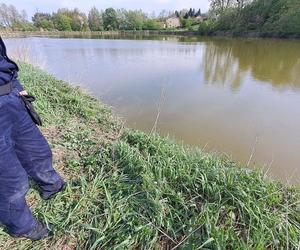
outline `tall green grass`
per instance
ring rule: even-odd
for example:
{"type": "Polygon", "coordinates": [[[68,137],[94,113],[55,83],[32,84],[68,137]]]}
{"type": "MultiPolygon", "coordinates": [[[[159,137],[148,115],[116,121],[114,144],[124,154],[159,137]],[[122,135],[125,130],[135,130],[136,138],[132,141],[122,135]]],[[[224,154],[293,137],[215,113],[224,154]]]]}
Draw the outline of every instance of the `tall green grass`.
{"type": "Polygon", "coordinates": [[[44,131],[50,141],[54,151],[56,166],[68,181],[67,189],[52,200],[43,202],[34,188],[29,191],[28,199],[37,217],[54,225],[54,234],[52,238],[33,243],[27,240],[16,240],[9,237],[4,231],[0,231],[0,249],[298,249],[300,242],[300,189],[287,187],[282,184],[266,179],[261,173],[244,169],[229,160],[178,144],[172,140],[127,129],[123,131],[121,122],[112,114],[110,110],[93,98],[76,89],[72,88],[30,65],[21,64],[21,79],[29,91],[38,97],[37,106],[46,123],[44,131]]]}

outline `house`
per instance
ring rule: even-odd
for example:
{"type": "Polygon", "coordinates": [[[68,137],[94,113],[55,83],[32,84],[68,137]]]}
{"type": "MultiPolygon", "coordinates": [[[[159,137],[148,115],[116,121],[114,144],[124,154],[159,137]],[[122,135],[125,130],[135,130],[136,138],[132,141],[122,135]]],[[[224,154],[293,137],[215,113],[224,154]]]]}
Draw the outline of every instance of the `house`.
{"type": "Polygon", "coordinates": [[[177,28],[181,26],[180,18],[176,17],[171,17],[167,19],[166,22],[166,28],[177,28]]]}
{"type": "Polygon", "coordinates": [[[200,15],[201,16],[198,16],[195,18],[198,23],[202,23],[204,21],[204,17],[200,15]]]}

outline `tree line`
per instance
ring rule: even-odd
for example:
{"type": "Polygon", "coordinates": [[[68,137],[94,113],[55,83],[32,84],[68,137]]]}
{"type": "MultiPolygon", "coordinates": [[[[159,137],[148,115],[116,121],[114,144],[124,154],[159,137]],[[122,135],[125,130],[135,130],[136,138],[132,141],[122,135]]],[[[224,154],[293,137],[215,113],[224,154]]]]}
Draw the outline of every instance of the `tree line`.
{"type": "Polygon", "coordinates": [[[210,0],[211,4],[208,21],[201,24],[199,28],[199,34],[212,34],[220,32],[236,35],[252,34],[256,36],[277,37],[300,37],[300,0],[210,0]]]}
{"type": "Polygon", "coordinates": [[[300,0],[210,0],[210,9],[208,13],[202,14],[200,9],[196,10],[192,8],[185,10],[177,10],[174,12],[164,10],[157,15],[154,13],[150,14],[146,13],[141,10],[132,10],[108,8],[104,10],[100,10],[95,7],[91,8],[87,14],[76,8],[72,9],[63,8],[51,13],[36,12],[29,22],[26,11],[19,11],[12,5],[0,4],[0,28],[8,28],[12,30],[32,31],[39,30],[83,31],[124,30],[160,30],[164,28],[166,19],[170,17],[176,17],[180,19],[181,28],[188,30],[195,31],[202,35],[224,34],[241,35],[252,33],[256,36],[294,37],[300,37],[300,0]],[[199,15],[204,19],[199,22],[199,15]]]}
{"type": "Polygon", "coordinates": [[[141,30],[145,29],[149,30],[162,28],[162,24],[159,19],[150,18],[147,14],[140,10],[128,10],[122,9],[116,10],[113,8],[108,8],[103,11],[99,10],[94,6],[87,15],[76,8],[72,10],[66,9],[60,9],[56,12],[51,14],[47,13],[41,13],[39,12],[35,13],[32,19],[34,26],[40,29],[49,30],[56,29],[60,31],[90,31],[117,30],[141,30]]]}
{"type": "Polygon", "coordinates": [[[131,10],[108,8],[104,10],[99,10],[95,7],[91,8],[87,15],[79,10],[78,8],[72,9],[62,8],[52,13],[36,12],[32,18],[32,22],[29,21],[25,10],[20,11],[19,12],[15,6],[2,3],[0,6],[0,28],[6,28],[14,30],[21,30],[25,31],[38,30],[80,31],[92,31],[115,30],[147,30],[162,29],[164,26],[164,20],[173,14],[167,11],[162,11],[157,17],[154,13],[150,15],[140,10],[131,10]]]}
{"type": "Polygon", "coordinates": [[[0,6],[0,28],[8,28],[14,30],[48,30],[71,31],[92,31],[115,30],[156,30],[164,28],[164,20],[175,14],[171,12],[164,10],[159,15],[155,15],[155,12],[149,15],[141,10],[132,10],[108,8],[104,10],[99,10],[95,7],[91,8],[87,15],[77,8],[73,9],[62,8],[52,13],[36,12],[32,18],[32,22],[29,21],[25,10],[19,12],[14,5],[7,5],[2,3],[0,6]]]}
{"type": "Polygon", "coordinates": [[[77,8],[73,9],[63,8],[59,9],[55,12],[51,13],[39,12],[39,11],[35,13],[29,22],[25,9],[19,12],[14,5],[0,4],[0,28],[8,28],[12,30],[32,31],[37,30],[45,30],[49,31],[53,30],[64,31],[93,31],[116,30],[159,30],[165,28],[165,20],[171,17],[176,17],[180,18],[182,28],[187,28],[195,23],[195,18],[201,15],[201,10],[196,10],[192,8],[185,10],[177,10],[174,12],[165,10],[161,11],[157,16],[155,12],[150,14],[146,13],[141,10],[132,10],[108,8],[104,10],[100,10],[95,7],[91,8],[88,14],[81,11],[77,8]]]}

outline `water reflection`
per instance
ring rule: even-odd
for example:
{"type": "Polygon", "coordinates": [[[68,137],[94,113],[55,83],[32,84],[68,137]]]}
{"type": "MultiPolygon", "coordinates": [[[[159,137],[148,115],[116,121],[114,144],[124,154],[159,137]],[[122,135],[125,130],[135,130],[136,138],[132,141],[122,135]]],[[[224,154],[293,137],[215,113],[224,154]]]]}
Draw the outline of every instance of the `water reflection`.
{"type": "MultiPolygon", "coordinates": [[[[300,89],[300,80],[298,75],[300,71],[300,46],[299,41],[292,41],[265,39],[229,39],[219,38],[174,36],[152,35],[125,35],[119,35],[101,36],[100,39],[113,39],[118,40],[122,39],[131,40],[137,40],[162,41],[180,43],[191,46],[177,48],[162,48],[159,52],[163,54],[176,55],[188,54],[197,52],[197,44],[205,44],[205,52],[201,61],[201,67],[204,70],[206,83],[212,84],[229,85],[233,91],[237,91],[248,73],[255,79],[264,83],[270,84],[279,90],[296,89],[300,89]]],[[[126,54],[142,53],[145,48],[134,48],[122,51],[122,56],[126,54]]],[[[99,38],[99,36],[92,36],[89,38],[99,38]]],[[[120,54],[118,50],[114,53],[120,54]]],[[[111,48],[110,53],[114,52],[111,48]]]]}
{"type": "Polygon", "coordinates": [[[212,84],[217,84],[230,85],[233,91],[237,91],[243,82],[247,74],[264,84],[272,84],[273,87],[279,90],[294,89],[300,89],[300,81],[299,77],[300,67],[300,50],[299,41],[248,40],[238,39],[221,40],[216,39],[206,42],[206,46],[202,66],[204,70],[207,83],[212,84]]]}

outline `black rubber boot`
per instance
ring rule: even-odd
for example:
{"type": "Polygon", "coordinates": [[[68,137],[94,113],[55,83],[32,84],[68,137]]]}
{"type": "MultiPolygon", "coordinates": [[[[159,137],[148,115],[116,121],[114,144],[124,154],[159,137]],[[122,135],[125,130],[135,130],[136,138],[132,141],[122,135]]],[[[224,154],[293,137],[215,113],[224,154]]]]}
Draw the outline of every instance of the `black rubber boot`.
{"type": "Polygon", "coordinates": [[[66,184],[67,183],[63,182],[61,187],[56,191],[50,192],[42,192],[41,195],[42,199],[47,200],[51,199],[52,198],[57,194],[65,189],[66,185],[66,184]]]}
{"type": "Polygon", "coordinates": [[[12,235],[13,237],[24,238],[31,239],[29,240],[35,241],[43,239],[50,236],[51,231],[49,227],[45,224],[41,222],[38,222],[37,224],[29,233],[21,235],[12,235]]]}

